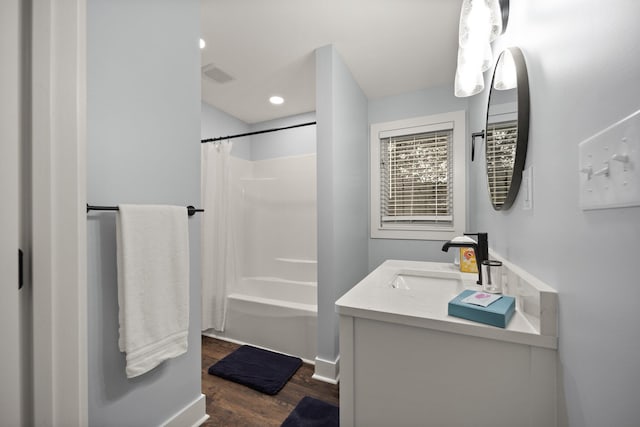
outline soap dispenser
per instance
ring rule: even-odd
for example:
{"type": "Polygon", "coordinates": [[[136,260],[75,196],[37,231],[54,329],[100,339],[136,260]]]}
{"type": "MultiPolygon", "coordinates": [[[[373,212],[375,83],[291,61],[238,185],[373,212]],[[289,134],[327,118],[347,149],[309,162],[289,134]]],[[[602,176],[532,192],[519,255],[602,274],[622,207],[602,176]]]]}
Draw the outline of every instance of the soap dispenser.
{"type": "Polygon", "coordinates": [[[488,233],[484,232],[479,232],[475,233],[464,233],[465,236],[476,236],[478,245],[478,253],[476,254],[476,258],[479,266],[484,260],[489,259],[488,246],[488,233]]]}
{"type": "MultiPolygon", "coordinates": [[[[488,259],[488,234],[485,232],[481,232],[477,233],[465,233],[465,236],[474,235],[478,237],[478,241],[477,243],[472,239],[469,241],[460,241],[460,236],[444,243],[442,250],[446,253],[451,247],[460,248],[466,248],[468,244],[471,247],[470,251],[474,253],[476,264],[476,270],[478,274],[478,279],[477,284],[481,285],[483,284],[482,275],[482,268],[477,268],[477,266],[482,264],[483,261],[488,259]]],[[[462,263],[465,261],[461,259],[461,272],[462,270],[462,263]]]]}
{"type": "Polygon", "coordinates": [[[456,244],[454,245],[460,249],[455,251],[454,261],[454,265],[459,267],[460,271],[463,272],[477,273],[477,270],[475,260],[475,253],[472,248],[476,245],[476,241],[468,236],[458,236],[453,238],[450,242],[456,244]],[[466,242],[470,246],[463,246],[466,242]]]}

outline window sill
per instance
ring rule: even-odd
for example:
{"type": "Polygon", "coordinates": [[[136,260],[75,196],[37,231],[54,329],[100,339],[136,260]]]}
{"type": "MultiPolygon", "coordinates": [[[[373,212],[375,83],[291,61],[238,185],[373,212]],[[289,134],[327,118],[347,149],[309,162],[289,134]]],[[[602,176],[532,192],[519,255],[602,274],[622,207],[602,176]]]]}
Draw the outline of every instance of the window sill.
{"type": "Polygon", "coordinates": [[[387,229],[372,229],[370,236],[373,239],[389,239],[412,240],[429,240],[446,241],[462,234],[462,230],[457,230],[453,228],[447,228],[445,229],[434,229],[424,230],[426,229],[419,230],[413,229],[409,230],[387,229]]]}

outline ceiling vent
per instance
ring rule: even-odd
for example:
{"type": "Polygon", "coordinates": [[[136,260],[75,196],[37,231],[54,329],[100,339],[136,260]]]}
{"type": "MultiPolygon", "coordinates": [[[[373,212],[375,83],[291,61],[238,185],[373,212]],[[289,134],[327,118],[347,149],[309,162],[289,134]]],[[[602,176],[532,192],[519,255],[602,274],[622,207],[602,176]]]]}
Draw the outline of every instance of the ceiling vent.
{"type": "Polygon", "coordinates": [[[202,73],[208,78],[220,84],[224,84],[235,79],[233,77],[213,64],[208,64],[202,67],[202,73]]]}

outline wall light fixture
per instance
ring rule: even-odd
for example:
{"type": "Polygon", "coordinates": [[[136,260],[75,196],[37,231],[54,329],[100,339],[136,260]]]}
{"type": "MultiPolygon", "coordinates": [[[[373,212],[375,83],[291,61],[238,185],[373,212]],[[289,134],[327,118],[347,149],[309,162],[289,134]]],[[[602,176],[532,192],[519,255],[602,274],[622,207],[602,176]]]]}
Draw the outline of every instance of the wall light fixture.
{"type": "Polygon", "coordinates": [[[491,44],[506,28],[508,18],[509,0],[464,0],[461,9],[459,29],[459,45],[454,88],[455,96],[460,97],[466,97],[474,95],[484,90],[484,78],[482,73],[490,68],[493,62],[491,44]]]}

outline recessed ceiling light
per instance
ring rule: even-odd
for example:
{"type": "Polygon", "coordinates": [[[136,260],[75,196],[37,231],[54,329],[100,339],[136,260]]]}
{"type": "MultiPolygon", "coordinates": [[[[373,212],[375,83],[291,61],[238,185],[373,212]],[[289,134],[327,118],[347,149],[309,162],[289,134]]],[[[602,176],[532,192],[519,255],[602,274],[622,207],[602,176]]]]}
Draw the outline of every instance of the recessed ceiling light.
{"type": "Polygon", "coordinates": [[[205,41],[201,38],[200,37],[199,46],[200,44],[200,49],[204,49],[206,45],[205,41]]]}
{"type": "Polygon", "coordinates": [[[270,103],[277,105],[283,104],[284,100],[282,97],[278,96],[271,96],[269,99],[270,103]]]}

